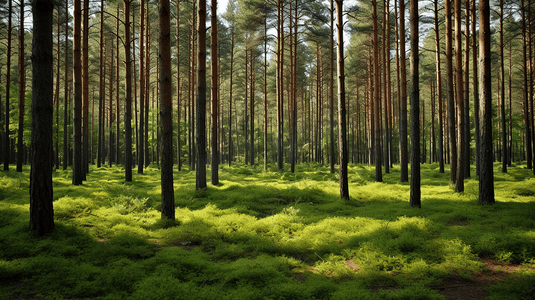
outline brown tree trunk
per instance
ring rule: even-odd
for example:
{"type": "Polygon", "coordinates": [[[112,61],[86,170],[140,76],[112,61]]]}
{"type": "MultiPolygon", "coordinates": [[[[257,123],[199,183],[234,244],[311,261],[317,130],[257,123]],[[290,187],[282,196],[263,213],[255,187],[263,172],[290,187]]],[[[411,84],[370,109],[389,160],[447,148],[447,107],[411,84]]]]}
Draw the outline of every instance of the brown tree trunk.
{"type": "Polygon", "coordinates": [[[117,19],[116,20],[116,57],[117,55],[116,62],[116,83],[115,81],[116,86],[115,90],[117,91],[116,104],[116,149],[115,148],[116,154],[117,164],[121,163],[120,158],[121,158],[120,137],[120,103],[119,99],[120,94],[119,90],[120,58],[119,60],[120,55],[119,38],[119,30],[120,26],[119,19],[119,5],[117,2],[116,15],[117,19]]]}
{"type": "Polygon", "coordinates": [[[481,75],[479,78],[481,113],[481,119],[479,125],[481,134],[480,149],[480,165],[479,188],[479,204],[495,204],[493,173],[492,150],[492,100],[491,77],[491,47],[490,42],[491,38],[490,23],[490,7],[489,0],[480,0],[479,5],[479,43],[480,47],[479,56],[479,66],[481,75]]]}
{"type": "Polygon", "coordinates": [[[437,87],[438,109],[438,153],[439,169],[439,173],[444,173],[444,151],[443,128],[443,120],[442,87],[442,79],[441,64],[440,66],[441,60],[440,58],[441,54],[439,28],[438,5],[438,0],[434,0],[434,16],[435,28],[434,26],[435,34],[436,56],[436,66],[437,82],[436,89],[437,87]]]}
{"type": "Polygon", "coordinates": [[[64,32],[65,30],[64,57],[64,62],[65,66],[64,73],[64,102],[63,135],[63,164],[62,166],[63,170],[66,170],[69,162],[69,150],[68,127],[69,119],[68,115],[69,105],[69,90],[68,86],[69,78],[69,74],[68,70],[69,66],[68,56],[69,34],[69,20],[68,1],[65,1],[65,27],[64,32]]]}
{"type": "MultiPolygon", "coordinates": [[[[334,57],[334,0],[330,0],[330,11],[331,15],[330,26],[330,40],[331,44],[330,49],[330,72],[329,87],[330,109],[330,162],[330,172],[334,174],[335,169],[334,168],[335,153],[334,148],[334,63],[333,65],[334,57]]],[[[337,3],[337,9],[338,7],[338,1],[337,3]]]]}
{"type": "Polygon", "coordinates": [[[52,173],[52,155],[53,139],[52,135],[53,103],[53,81],[52,77],[53,61],[52,27],[53,13],[53,0],[36,0],[32,2],[33,20],[32,65],[33,72],[32,89],[32,116],[31,145],[32,149],[30,159],[31,164],[30,181],[30,231],[36,231],[40,236],[54,230],[53,196],[52,173]]]}
{"type": "Polygon", "coordinates": [[[198,0],[198,20],[197,24],[198,42],[198,50],[197,55],[198,59],[197,80],[197,91],[196,108],[197,112],[196,117],[196,127],[197,131],[196,138],[196,154],[197,158],[196,173],[196,189],[206,189],[206,129],[205,125],[206,119],[206,42],[206,0],[198,0]]]}
{"type": "Polygon", "coordinates": [[[346,133],[346,115],[345,92],[344,56],[343,35],[343,0],[336,0],[337,24],[337,39],[338,43],[337,52],[338,91],[338,118],[339,160],[340,168],[339,172],[340,180],[340,196],[342,199],[349,200],[348,179],[348,149],[346,133]]]}
{"type": "Polygon", "coordinates": [[[382,168],[381,163],[382,153],[381,144],[380,117],[379,119],[380,111],[379,107],[380,105],[380,83],[379,49],[378,33],[377,6],[377,0],[372,0],[372,7],[373,29],[373,48],[374,80],[374,105],[375,137],[375,180],[378,182],[382,182],[382,168]]]}
{"type": "Polygon", "coordinates": [[[455,113],[455,103],[453,83],[453,70],[452,39],[451,3],[450,0],[445,0],[446,20],[446,66],[447,78],[448,100],[447,104],[448,110],[448,127],[450,147],[450,184],[455,184],[457,176],[457,153],[455,113]]]}
{"type": "Polygon", "coordinates": [[[125,135],[124,141],[125,145],[125,182],[132,182],[132,129],[131,125],[132,113],[132,85],[131,64],[132,64],[131,50],[130,17],[130,5],[132,0],[124,0],[125,32],[125,54],[126,58],[125,67],[125,75],[126,85],[125,92],[126,92],[125,99],[125,113],[124,117],[125,129],[124,127],[125,135]]]}
{"type": "MultiPolygon", "coordinates": [[[[268,56],[267,47],[267,42],[268,38],[267,33],[268,21],[266,16],[264,26],[264,171],[267,171],[268,150],[267,146],[268,142],[268,118],[267,111],[268,113],[267,106],[267,54],[268,56]]],[[[229,150],[230,152],[230,147],[229,150]]]]}
{"type": "Polygon", "coordinates": [[[82,77],[81,44],[81,0],[74,0],[74,35],[73,39],[74,47],[74,112],[73,118],[74,134],[74,140],[73,144],[74,148],[73,159],[74,159],[73,166],[73,185],[78,185],[82,184],[83,178],[82,140],[82,77]]]}
{"type": "Polygon", "coordinates": [[[384,126],[383,145],[383,164],[385,168],[385,173],[390,173],[389,141],[388,138],[389,127],[388,125],[389,121],[388,110],[388,103],[387,70],[387,49],[386,42],[389,38],[387,35],[387,30],[388,24],[386,20],[387,10],[386,4],[386,0],[383,0],[383,9],[382,32],[382,59],[383,73],[382,71],[383,79],[382,87],[383,91],[384,126]]]}
{"type": "Polygon", "coordinates": [[[527,31],[527,27],[526,10],[525,0],[521,0],[522,26],[522,36],[523,58],[523,68],[524,80],[523,84],[524,94],[523,104],[524,116],[525,131],[526,147],[526,161],[528,169],[532,169],[532,152],[531,133],[531,129],[530,124],[531,122],[529,106],[529,88],[528,84],[527,47],[528,40],[527,31]]]}
{"type": "Polygon", "coordinates": [[[284,33],[283,31],[284,27],[283,14],[284,7],[283,0],[277,0],[277,10],[278,14],[277,23],[277,88],[277,155],[278,170],[283,170],[283,115],[284,117],[283,108],[284,108],[283,103],[284,99],[283,78],[284,42],[284,33]]]}
{"type": "Polygon", "coordinates": [[[176,0],[176,46],[177,66],[177,94],[176,92],[177,100],[177,165],[178,171],[182,170],[182,156],[181,125],[181,94],[182,96],[181,81],[182,79],[180,73],[180,2],[176,0]]]}
{"type": "MultiPolygon", "coordinates": [[[[18,65],[19,81],[18,79],[19,87],[19,106],[18,129],[17,154],[17,163],[16,172],[22,172],[24,156],[25,151],[24,150],[23,138],[24,126],[25,104],[26,76],[25,66],[25,62],[24,21],[24,1],[20,0],[20,14],[19,37],[19,50],[18,56],[19,60],[18,65]]],[[[59,51],[59,42],[58,44],[58,53],[59,51]]],[[[59,67],[57,71],[59,74],[59,67]]],[[[59,79],[57,82],[59,83],[59,79]]],[[[59,31],[58,34],[59,37],[59,31]]]]}
{"type": "Polygon", "coordinates": [[[462,65],[462,46],[461,17],[461,0],[454,0],[455,30],[455,61],[456,81],[455,88],[456,86],[457,122],[457,141],[458,145],[457,168],[455,192],[464,192],[464,168],[465,160],[464,153],[465,141],[464,134],[465,136],[464,127],[464,99],[462,65]]]}
{"type": "MultiPolygon", "coordinates": [[[[144,152],[145,148],[144,144],[146,140],[144,136],[144,128],[146,125],[144,121],[145,109],[145,70],[144,53],[145,55],[144,47],[144,43],[145,15],[145,0],[140,0],[140,40],[139,45],[140,61],[139,76],[140,98],[139,103],[140,101],[140,116],[139,120],[138,141],[139,145],[137,146],[138,150],[138,156],[137,154],[138,162],[138,174],[143,174],[144,165],[145,157],[144,152]]],[[[162,13],[162,6],[166,5],[160,1],[160,13],[162,13]]],[[[162,19],[164,16],[160,15],[160,26],[162,26],[162,19]]],[[[162,215],[163,213],[163,202],[162,204],[162,215]]],[[[163,199],[163,191],[162,193],[162,201],[163,199]]],[[[165,46],[160,45],[161,47],[165,46]]],[[[168,14],[169,12],[165,12],[168,14]]]]}
{"type": "Polygon", "coordinates": [[[503,37],[504,33],[503,28],[503,19],[504,15],[503,8],[504,5],[503,0],[500,0],[500,39],[499,41],[500,45],[499,49],[500,61],[500,77],[501,83],[500,87],[501,109],[501,117],[502,130],[501,134],[502,140],[502,172],[505,173],[507,172],[507,164],[508,160],[507,149],[507,134],[505,114],[505,80],[504,57],[504,46],[503,37]]]}
{"type": "Polygon", "coordinates": [[[212,149],[211,172],[211,181],[213,185],[219,185],[219,174],[218,170],[219,166],[219,144],[218,140],[219,136],[219,127],[218,123],[219,113],[218,84],[219,71],[218,68],[218,44],[217,33],[218,35],[217,26],[217,0],[211,0],[211,66],[211,121],[211,141],[212,149]]]}
{"type": "Polygon", "coordinates": [[[83,146],[82,153],[82,180],[86,181],[86,175],[89,171],[89,132],[89,124],[88,120],[89,114],[89,77],[88,54],[89,48],[88,44],[89,38],[89,0],[84,0],[83,19],[83,38],[82,61],[82,131],[83,129],[82,136],[83,140],[82,145],[83,146]]]}
{"type": "MultiPolygon", "coordinates": [[[[161,185],[162,205],[161,218],[175,220],[174,186],[173,188],[173,121],[172,116],[173,112],[172,103],[172,84],[171,61],[170,18],[170,7],[169,0],[159,0],[159,30],[160,28],[159,39],[160,93],[160,111],[161,119],[160,126],[162,138],[161,143],[161,185]]],[[[143,156],[140,154],[141,160],[143,156]]]]}
{"type": "Polygon", "coordinates": [[[399,8],[400,12],[399,14],[400,22],[399,26],[400,46],[400,64],[401,86],[401,101],[399,107],[400,111],[399,122],[399,136],[400,158],[400,182],[406,182],[409,180],[408,173],[408,148],[407,141],[408,137],[407,128],[407,83],[406,76],[405,35],[406,37],[405,28],[405,5],[404,1],[399,1],[399,8]]]}
{"type": "Polygon", "coordinates": [[[105,92],[104,53],[104,4],[104,0],[101,0],[100,7],[101,7],[100,34],[99,62],[99,96],[98,121],[99,125],[98,125],[97,160],[97,168],[101,167],[102,158],[104,142],[103,135],[103,121],[104,99],[105,92]]]}
{"type": "Polygon", "coordinates": [[[228,164],[230,168],[233,158],[233,154],[232,131],[232,109],[233,93],[233,82],[234,56],[235,28],[233,27],[229,30],[231,30],[231,47],[230,52],[231,50],[230,57],[230,73],[229,96],[229,100],[228,125],[229,129],[228,144],[228,164]]]}
{"type": "Polygon", "coordinates": [[[463,154],[465,163],[464,164],[464,178],[469,178],[470,176],[471,155],[470,152],[471,138],[470,129],[469,86],[470,86],[469,79],[470,47],[470,26],[469,28],[470,20],[469,16],[470,8],[470,0],[465,0],[465,46],[464,69],[464,104],[463,108],[464,112],[464,150],[463,154]]]}
{"type": "Polygon", "coordinates": [[[410,74],[411,72],[411,95],[410,99],[411,111],[411,130],[410,134],[411,144],[411,168],[410,191],[410,206],[421,208],[420,170],[420,139],[419,116],[419,56],[418,33],[419,29],[418,2],[417,0],[410,0],[410,15],[411,37],[410,74]]]}
{"type": "Polygon", "coordinates": [[[473,79],[474,101],[474,123],[475,125],[474,136],[476,148],[475,154],[476,176],[479,176],[479,162],[480,150],[479,152],[480,144],[480,127],[478,126],[479,122],[479,97],[478,76],[477,47],[476,14],[476,0],[472,0],[472,7],[471,14],[472,18],[471,29],[472,33],[473,65],[473,79]]]}
{"type": "Polygon", "coordinates": [[[6,66],[6,97],[5,114],[4,149],[4,171],[8,171],[11,158],[10,155],[11,150],[10,143],[10,131],[9,127],[10,123],[10,95],[11,73],[11,53],[12,45],[11,47],[12,39],[12,2],[14,1],[9,1],[8,12],[8,22],[7,43],[6,66]]]}

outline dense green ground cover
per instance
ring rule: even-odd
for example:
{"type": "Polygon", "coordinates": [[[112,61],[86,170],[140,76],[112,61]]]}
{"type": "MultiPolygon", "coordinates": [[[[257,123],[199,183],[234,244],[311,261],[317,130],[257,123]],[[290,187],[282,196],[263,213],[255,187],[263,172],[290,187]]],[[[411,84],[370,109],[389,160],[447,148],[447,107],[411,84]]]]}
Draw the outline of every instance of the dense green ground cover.
{"type": "Polygon", "coordinates": [[[54,175],[54,204],[57,230],[48,236],[39,237],[29,232],[29,167],[21,174],[13,171],[0,173],[0,298],[18,298],[197,299],[444,299],[437,288],[445,279],[458,278],[469,281],[472,275],[488,272],[482,259],[491,259],[507,264],[519,264],[518,270],[488,287],[488,299],[515,299],[532,297],[535,285],[535,181],[530,170],[513,166],[506,175],[495,171],[496,205],[480,207],[477,203],[478,184],[474,177],[466,180],[464,193],[456,194],[449,185],[449,173],[439,174],[437,165],[422,165],[422,209],[409,208],[409,185],[399,183],[399,166],[384,176],[384,183],[375,183],[373,166],[350,165],[350,201],[339,200],[338,175],[319,165],[299,165],[295,174],[240,165],[221,168],[221,185],[195,192],[195,172],[184,171],[175,173],[176,223],[160,221],[160,186],[158,170],[150,168],[142,175],[135,175],[133,183],[124,183],[124,168],[92,168],[83,186],[71,186],[71,172],[57,170],[54,175]]]}

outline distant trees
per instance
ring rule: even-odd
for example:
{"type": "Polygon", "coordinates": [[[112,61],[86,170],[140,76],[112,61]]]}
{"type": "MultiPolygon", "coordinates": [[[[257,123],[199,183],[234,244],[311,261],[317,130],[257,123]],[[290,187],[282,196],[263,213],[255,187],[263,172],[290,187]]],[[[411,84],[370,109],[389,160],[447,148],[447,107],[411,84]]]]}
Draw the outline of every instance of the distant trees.
{"type": "MultiPolygon", "coordinates": [[[[483,130],[483,102],[475,101],[473,110],[468,100],[483,97],[479,92],[488,88],[499,96],[490,103],[499,109],[490,130],[501,134],[491,142],[491,162],[502,161],[502,171],[511,163],[521,161],[533,170],[533,60],[533,0],[489,2],[500,21],[495,24],[498,42],[489,61],[499,75],[489,87],[480,87],[477,51],[477,0],[433,1],[419,4],[434,13],[432,32],[422,27],[419,32],[426,49],[436,50],[418,53],[421,64],[419,79],[429,84],[415,86],[415,77],[407,81],[405,36],[414,36],[406,21],[406,0],[360,1],[343,12],[349,17],[347,46],[342,49],[334,42],[335,6],[343,7],[342,1],[274,0],[231,0],[228,5],[224,22],[218,22],[216,1],[212,2],[212,25],[208,35],[201,19],[207,17],[206,1],[182,1],[176,4],[176,17],[168,25],[177,31],[170,64],[176,65],[171,76],[176,85],[172,92],[172,158],[182,171],[182,161],[198,172],[198,188],[206,188],[206,164],[210,164],[212,184],[219,184],[219,163],[263,163],[265,170],[275,167],[283,171],[285,162],[294,173],[299,162],[313,162],[343,169],[346,163],[366,163],[375,165],[375,180],[381,182],[393,163],[399,163],[400,181],[416,180],[417,165],[411,158],[420,151],[420,162],[438,162],[437,172],[450,172],[450,182],[458,192],[463,190],[465,177],[470,177],[470,164],[476,162],[476,174],[481,175],[483,130]],[[419,112],[412,111],[416,104],[407,105],[407,87],[411,87],[411,102],[419,103],[419,112]],[[420,124],[411,124],[410,134],[407,124],[417,118],[420,124]],[[417,88],[419,92],[418,102],[412,94],[417,88]],[[338,101],[334,101],[334,89],[338,89],[338,101]],[[206,81],[207,71],[213,76],[206,81]]],[[[101,1],[92,3],[75,0],[72,19],[68,1],[61,1],[54,34],[57,50],[54,56],[55,97],[54,158],[57,168],[61,158],[64,170],[72,165],[73,185],[82,184],[90,162],[94,162],[93,147],[96,143],[97,168],[106,162],[124,165],[126,182],[132,180],[132,169],[137,163],[138,174],[151,164],[162,169],[164,133],[158,130],[165,123],[162,114],[163,83],[160,57],[153,51],[160,42],[154,37],[158,29],[155,1],[133,2],[129,0],[116,3],[101,1]]],[[[28,155],[28,138],[23,130],[28,128],[24,96],[33,92],[25,88],[25,69],[31,70],[25,62],[24,29],[33,35],[33,28],[24,27],[24,2],[6,1],[0,8],[6,17],[0,20],[0,29],[8,40],[0,47],[2,87],[1,121],[3,125],[0,156],[6,171],[17,158],[17,170],[22,170],[22,163],[28,155]],[[19,39],[19,50],[14,52],[11,43],[19,39]],[[12,66],[10,58],[17,55],[20,63],[12,66]]],[[[341,184],[347,176],[341,172],[341,184]]],[[[34,76],[28,71],[28,80],[34,76]]],[[[342,184],[341,195],[346,194],[342,184]]]]}

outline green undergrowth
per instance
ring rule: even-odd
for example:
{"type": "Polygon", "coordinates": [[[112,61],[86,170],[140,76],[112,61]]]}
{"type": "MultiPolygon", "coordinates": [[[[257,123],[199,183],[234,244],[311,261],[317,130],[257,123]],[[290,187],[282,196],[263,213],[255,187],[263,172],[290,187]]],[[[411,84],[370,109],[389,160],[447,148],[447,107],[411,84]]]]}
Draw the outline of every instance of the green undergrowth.
{"type": "Polygon", "coordinates": [[[321,165],[305,164],[297,166],[295,173],[278,171],[274,165],[264,172],[260,166],[254,167],[237,164],[231,167],[220,166],[221,183],[201,191],[195,191],[195,171],[175,171],[176,222],[160,220],[160,174],[158,169],[148,167],[143,175],[135,174],[133,182],[124,182],[124,169],[117,167],[97,169],[92,165],[83,186],[71,185],[71,171],[54,171],[54,192],[55,232],[41,238],[29,232],[29,167],[22,174],[14,171],[0,173],[0,299],[26,298],[45,299],[101,298],[106,299],[445,299],[436,288],[447,278],[455,277],[469,281],[473,275],[487,272],[482,259],[492,259],[502,263],[520,265],[519,271],[488,287],[489,299],[528,298],[535,284],[535,180],[528,169],[513,166],[506,175],[495,171],[496,205],[478,206],[478,185],[476,176],[465,179],[465,193],[455,193],[449,183],[449,173],[439,174],[437,164],[422,164],[422,209],[409,208],[409,183],[399,183],[399,165],[394,167],[381,184],[374,182],[374,167],[365,165],[351,165],[349,169],[350,201],[339,199],[338,176],[321,165]]]}

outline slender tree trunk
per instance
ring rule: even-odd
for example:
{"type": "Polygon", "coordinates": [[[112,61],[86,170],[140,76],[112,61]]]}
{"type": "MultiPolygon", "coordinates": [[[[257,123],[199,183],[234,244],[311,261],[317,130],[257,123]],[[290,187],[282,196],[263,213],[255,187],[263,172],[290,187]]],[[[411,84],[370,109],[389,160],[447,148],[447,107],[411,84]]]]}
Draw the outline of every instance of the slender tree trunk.
{"type": "Polygon", "coordinates": [[[470,8],[470,0],[465,0],[465,46],[464,69],[464,104],[463,108],[464,112],[464,154],[464,178],[470,178],[471,153],[470,148],[471,143],[470,124],[469,84],[469,74],[470,52],[470,26],[469,28],[470,20],[469,16],[470,8]]]}
{"type": "Polygon", "coordinates": [[[74,112],[73,120],[74,132],[74,140],[73,144],[74,148],[73,159],[74,157],[73,168],[73,185],[78,185],[82,184],[83,178],[82,139],[82,77],[81,44],[81,0],[74,0],[74,36],[73,40],[74,44],[74,112]]]}
{"type": "Polygon", "coordinates": [[[181,89],[181,81],[182,79],[180,73],[180,2],[176,0],[176,45],[177,67],[177,94],[176,92],[177,98],[177,164],[178,172],[182,170],[182,152],[181,129],[181,94],[182,96],[181,89]]]}
{"type": "MultiPolygon", "coordinates": [[[[218,35],[217,26],[217,0],[211,0],[211,54],[211,95],[211,127],[212,125],[211,132],[212,155],[211,166],[211,181],[213,185],[219,185],[219,145],[218,141],[219,135],[219,123],[218,125],[219,111],[218,86],[219,71],[218,68],[218,44],[217,33],[218,35]]],[[[251,156],[254,155],[252,151],[251,156]]]]}
{"type": "Polygon", "coordinates": [[[387,68],[387,49],[386,42],[389,37],[387,37],[387,30],[388,24],[386,20],[387,10],[386,4],[386,0],[383,0],[382,40],[382,48],[383,82],[382,86],[383,92],[384,114],[384,125],[383,148],[383,164],[385,168],[385,173],[390,173],[390,165],[388,131],[389,133],[388,122],[389,124],[388,105],[387,68]]]}
{"type": "Polygon", "coordinates": [[[56,22],[57,30],[57,45],[56,68],[56,84],[54,97],[55,105],[55,114],[56,118],[55,123],[55,131],[56,129],[55,136],[56,136],[55,145],[54,157],[55,161],[55,169],[58,170],[60,162],[59,157],[59,139],[60,141],[59,134],[59,126],[60,128],[59,119],[60,114],[59,105],[60,83],[60,71],[61,65],[60,67],[61,53],[61,44],[60,33],[61,29],[60,24],[60,10],[58,6],[57,13],[57,18],[56,22]]]}
{"type": "Polygon", "coordinates": [[[419,27],[418,4],[418,0],[410,0],[410,15],[411,37],[411,56],[410,54],[411,90],[410,104],[411,106],[411,130],[410,134],[411,144],[411,171],[410,194],[410,206],[421,208],[420,170],[420,139],[419,116],[419,62],[418,37],[419,27]]]}
{"type": "Polygon", "coordinates": [[[12,30],[12,11],[13,13],[12,4],[13,1],[8,1],[9,4],[8,9],[8,22],[7,43],[6,66],[6,94],[5,117],[4,146],[4,171],[8,171],[11,158],[10,156],[11,150],[10,131],[9,127],[10,123],[10,96],[11,74],[11,70],[12,30]]]}
{"type": "Polygon", "coordinates": [[[450,184],[455,184],[457,176],[457,151],[456,134],[455,111],[455,101],[453,83],[453,75],[452,34],[451,8],[451,4],[450,0],[445,0],[446,20],[446,66],[447,80],[448,100],[447,104],[448,110],[448,122],[450,149],[450,184]]]}
{"type": "Polygon", "coordinates": [[[408,137],[407,128],[407,83],[406,76],[405,35],[406,37],[405,28],[405,5],[404,1],[399,1],[399,8],[400,11],[399,15],[400,21],[399,27],[400,43],[400,64],[401,86],[401,100],[399,108],[400,109],[399,126],[399,136],[400,158],[400,182],[408,182],[408,148],[407,141],[408,137]]]}
{"type": "Polygon", "coordinates": [[[440,62],[441,62],[440,54],[441,54],[440,42],[439,27],[438,4],[439,0],[435,0],[434,5],[435,38],[436,50],[436,62],[437,86],[436,86],[438,94],[438,125],[439,129],[438,136],[438,153],[439,169],[439,173],[444,173],[444,152],[443,129],[443,121],[442,88],[442,75],[440,62]]]}
{"type": "Polygon", "coordinates": [[[528,169],[532,169],[532,152],[531,133],[531,129],[530,125],[531,121],[529,107],[529,88],[528,84],[527,47],[528,40],[527,31],[527,27],[526,10],[525,0],[521,0],[522,26],[522,36],[523,58],[523,68],[524,80],[523,84],[524,94],[523,106],[524,114],[525,134],[526,144],[526,160],[528,169]]]}
{"type": "Polygon", "coordinates": [[[283,82],[284,37],[283,12],[284,9],[283,0],[277,0],[277,9],[278,13],[277,26],[278,27],[277,32],[277,132],[277,155],[278,169],[281,170],[283,169],[283,115],[284,117],[283,109],[284,93],[283,82]]]}
{"type": "MultiPolygon", "coordinates": [[[[144,136],[144,128],[146,125],[144,121],[145,109],[145,80],[144,43],[145,15],[145,0],[141,0],[140,7],[140,40],[139,45],[140,61],[139,76],[140,98],[140,112],[139,125],[138,136],[139,140],[138,151],[139,151],[137,156],[138,160],[138,174],[143,174],[144,165],[145,157],[144,152],[145,148],[144,144],[146,140],[144,136]]],[[[162,6],[166,6],[164,2],[160,1],[160,13],[162,13],[162,6]]],[[[160,15],[160,26],[162,26],[162,20],[163,16],[160,15]]],[[[163,215],[163,205],[162,201],[162,215],[163,215]]],[[[162,200],[164,196],[162,191],[162,200]]],[[[162,183],[162,190],[163,188],[163,181],[162,183]]],[[[159,39],[162,39],[161,35],[159,39]]],[[[165,13],[169,13],[168,11],[165,13]]],[[[163,47],[162,45],[159,46],[163,47]]]]}
{"type": "Polygon", "coordinates": [[[206,42],[206,0],[198,0],[198,21],[197,25],[198,39],[198,50],[197,54],[198,58],[197,81],[197,88],[196,111],[197,109],[196,122],[197,131],[196,140],[196,154],[197,158],[196,175],[196,189],[206,189],[206,129],[205,125],[206,119],[206,42]]]}
{"type": "Polygon", "coordinates": [[[500,77],[501,83],[500,87],[501,109],[501,117],[502,130],[501,134],[502,140],[502,172],[505,173],[507,172],[507,164],[508,160],[507,149],[507,134],[505,114],[505,81],[504,58],[504,46],[503,37],[504,33],[503,28],[503,19],[504,15],[503,8],[504,5],[503,0],[500,0],[500,45],[499,49],[500,61],[500,77]]]}
{"type": "Polygon", "coordinates": [[[378,182],[382,182],[382,170],[381,161],[382,153],[381,144],[380,117],[379,119],[380,111],[379,107],[380,105],[380,78],[379,55],[378,27],[377,12],[377,0],[372,0],[372,7],[373,29],[373,50],[374,56],[373,60],[374,66],[374,102],[375,140],[375,180],[378,182]]]}
{"type": "Polygon", "coordinates": [[[69,101],[69,79],[68,81],[69,75],[68,69],[69,67],[68,55],[69,35],[69,20],[68,1],[65,1],[65,27],[64,32],[65,30],[64,59],[65,68],[64,71],[64,107],[63,130],[63,170],[66,170],[68,165],[69,159],[69,148],[68,129],[69,117],[68,119],[69,101]]]}
{"type": "MultiPolygon", "coordinates": [[[[99,62],[99,106],[98,113],[99,111],[98,122],[99,123],[98,130],[98,134],[97,157],[97,167],[100,168],[101,167],[102,157],[103,151],[102,151],[104,143],[103,138],[103,121],[102,117],[103,113],[105,89],[104,56],[104,0],[101,0],[100,7],[101,7],[100,34],[99,62]]],[[[111,77],[109,81],[112,81],[111,77]]]]}
{"type": "Polygon", "coordinates": [[[125,129],[125,139],[124,137],[125,145],[125,182],[131,182],[132,180],[132,130],[131,124],[132,114],[132,85],[131,64],[132,64],[131,50],[130,17],[130,5],[132,0],[124,0],[125,32],[125,54],[126,58],[125,67],[125,81],[126,79],[125,87],[126,94],[125,97],[125,113],[124,117],[125,129]]]}
{"type": "MultiPolygon", "coordinates": [[[[17,163],[16,172],[22,172],[23,163],[24,157],[24,147],[23,140],[24,126],[25,104],[26,76],[25,66],[25,62],[24,21],[24,1],[22,0],[20,2],[20,14],[19,37],[19,60],[18,65],[19,81],[18,79],[19,87],[19,107],[18,130],[17,153],[17,163]]],[[[59,51],[59,38],[58,39],[58,53],[59,51]]],[[[59,67],[57,71],[59,74],[59,67]]],[[[57,34],[59,36],[59,30],[57,34]]],[[[59,79],[57,82],[59,83],[59,79]]],[[[59,13],[58,16],[59,19],[59,13]]]]}
{"type": "Polygon", "coordinates": [[[40,235],[46,234],[54,229],[52,171],[52,155],[53,139],[52,135],[53,103],[53,81],[52,77],[53,59],[52,27],[53,13],[53,0],[36,0],[32,2],[33,20],[32,65],[33,74],[32,85],[32,118],[31,145],[32,149],[30,159],[31,164],[30,181],[30,231],[35,231],[40,235]]]}
{"type": "MultiPolygon", "coordinates": [[[[330,31],[331,29],[330,36],[330,40],[331,44],[330,49],[330,76],[329,83],[330,113],[330,170],[333,175],[335,171],[334,166],[335,155],[334,146],[334,85],[334,64],[333,66],[334,57],[334,0],[331,0],[330,3],[331,7],[330,12],[331,10],[330,31]]],[[[337,9],[338,7],[338,1],[337,3],[337,9]]]]}
{"type": "Polygon", "coordinates": [[[464,96],[463,85],[462,62],[462,43],[461,20],[461,0],[454,0],[455,28],[455,45],[456,81],[455,88],[456,86],[457,110],[457,139],[458,145],[457,168],[455,192],[464,192],[464,166],[465,162],[464,151],[465,144],[464,119],[464,96]]]}
{"type": "MultiPolygon", "coordinates": [[[[250,142],[250,162],[251,166],[253,166],[255,161],[254,136],[254,114],[255,98],[254,100],[255,92],[255,59],[254,50],[250,50],[251,56],[251,77],[250,100],[250,121],[251,127],[250,142]]],[[[215,1],[217,0],[212,0],[215,1]]]]}
{"type": "Polygon", "coordinates": [[[116,147],[115,151],[116,151],[117,164],[119,165],[121,156],[120,139],[120,100],[119,102],[120,96],[119,87],[120,61],[119,56],[120,58],[119,35],[120,24],[119,21],[119,5],[117,2],[116,15],[117,19],[116,20],[116,57],[117,55],[116,62],[116,86],[115,90],[117,91],[116,104],[116,147]]]}
{"type": "Polygon", "coordinates": [[[231,29],[231,47],[230,52],[231,50],[230,57],[230,73],[229,96],[229,100],[228,125],[229,129],[228,144],[228,162],[229,168],[233,160],[233,156],[232,129],[232,114],[233,88],[233,84],[234,50],[234,45],[235,39],[234,41],[235,30],[233,26],[231,29]]]}
{"type": "MultiPolygon", "coordinates": [[[[268,56],[267,47],[267,42],[268,38],[267,33],[268,21],[266,16],[264,27],[264,171],[267,171],[268,150],[267,146],[268,142],[268,131],[267,98],[267,54],[268,56]]],[[[230,154],[230,147],[229,152],[230,154]]]]}
{"type": "Polygon", "coordinates": [[[481,119],[479,125],[481,134],[480,149],[480,166],[479,189],[479,204],[495,204],[493,174],[492,151],[492,100],[491,77],[491,47],[490,42],[491,38],[490,23],[490,7],[489,0],[480,0],[479,5],[479,43],[480,47],[479,56],[479,65],[481,77],[479,77],[480,97],[480,105],[481,119]]]}
{"type": "MultiPolygon", "coordinates": [[[[173,123],[172,116],[173,112],[172,103],[172,84],[171,61],[170,12],[170,5],[169,0],[159,0],[159,41],[160,91],[160,111],[161,119],[160,128],[162,135],[161,160],[161,184],[162,206],[161,215],[162,219],[175,219],[175,207],[174,198],[173,175],[173,123]]],[[[141,155],[140,163],[144,157],[141,155]]]]}
{"type": "Polygon", "coordinates": [[[338,84],[338,126],[339,142],[340,186],[340,197],[343,199],[349,200],[348,178],[348,171],[347,167],[348,163],[348,149],[346,133],[346,115],[345,92],[344,56],[343,35],[343,0],[336,0],[337,24],[337,39],[338,43],[337,52],[337,62],[338,84]]]}
{"type": "Polygon", "coordinates": [[[86,175],[89,171],[89,137],[88,139],[89,131],[89,124],[88,120],[89,114],[89,77],[88,54],[89,48],[88,44],[89,38],[89,0],[84,0],[83,19],[83,28],[82,71],[82,124],[82,136],[83,140],[82,145],[83,146],[82,153],[82,180],[86,181],[86,175]]]}
{"type": "Polygon", "coordinates": [[[476,14],[476,0],[472,0],[472,6],[471,15],[473,20],[471,24],[472,28],[472,32],[473,66],[473,80],[474,102],[474,121],[475,127],[474,134],[474,138],[476,146],[476,154],[475,159],[476,163],[476,176],[479,176],[479,168],[480,160],[479,162],[480,150],[479,152],[480,144],[480,127],[478,126],[479,122],[479,93],[478,80],[477,51],[477,47],[476,14]]]}

